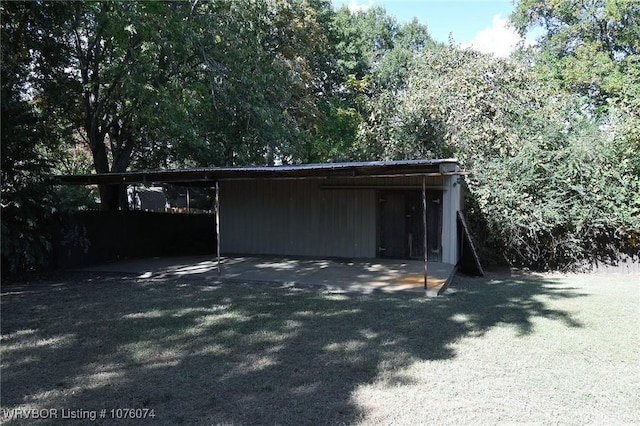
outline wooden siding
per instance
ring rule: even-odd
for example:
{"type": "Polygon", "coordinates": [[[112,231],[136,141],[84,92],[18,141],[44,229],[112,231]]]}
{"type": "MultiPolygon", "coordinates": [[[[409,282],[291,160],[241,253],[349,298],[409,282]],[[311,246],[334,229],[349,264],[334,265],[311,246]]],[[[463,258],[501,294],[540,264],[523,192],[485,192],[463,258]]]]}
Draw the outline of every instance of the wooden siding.
{"type": "Polygon", "coordinates": [[[457,264],[459,256],[458,237],[458,230],[456,216],[458,211],[461,210],[461,186],[458,182],[457,177],[451,177],[445,181],[445,189],[443,195],[443,211],[442,234],[442,263],[457,264]]]}
{"type": "Polygon", "coordinates": [[[326,180],[259,180],[253,181],[224,181],[220,183],[221,243],[222,253],[270,254],[303,256],[358,257],[376,257],[376,209],[375,190],[349,189],[321,190],[320,187],[326,180]]]}
{"type": "MultiPolygon", "coordinates": [[[[220,182],[220,215],[221,249],[224,254],[282,255],[320,257],[375,258],[378,254],[378,195],[382,191],[413,188],[420,191],[423,177],[410,177],[301,179],[293,180],[229,180],[220,182]]],[[[457,233],[455,215],[459,208],[460,186],[453,184],[457,177],[429,177],[426,182],[428,190],[443,190],[442,262],[453,264],[457,263],[457,233]]]]}

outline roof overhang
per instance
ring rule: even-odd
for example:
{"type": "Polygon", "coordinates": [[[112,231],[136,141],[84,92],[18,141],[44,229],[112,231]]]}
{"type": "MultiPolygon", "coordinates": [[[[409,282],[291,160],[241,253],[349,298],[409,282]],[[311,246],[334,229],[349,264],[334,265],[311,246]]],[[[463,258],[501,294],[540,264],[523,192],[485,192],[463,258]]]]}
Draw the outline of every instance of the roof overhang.
{"type": "Polygon", "coordinates": [[[165,183],[189,186],[209,186],[218,181],[229,180],[282,179],[314,179],[337,178],[380,177],[407,176],[434,176],[463,175],[468,174],[460,170],[456,159],[434,159],[430,160],[415,160],[335,163],[264,166],[196,168],[190,169],[133,171],[131,172],[56,176],[62,183],[76,185],[113,184],[144,184],[148,185],[165,183]]]}

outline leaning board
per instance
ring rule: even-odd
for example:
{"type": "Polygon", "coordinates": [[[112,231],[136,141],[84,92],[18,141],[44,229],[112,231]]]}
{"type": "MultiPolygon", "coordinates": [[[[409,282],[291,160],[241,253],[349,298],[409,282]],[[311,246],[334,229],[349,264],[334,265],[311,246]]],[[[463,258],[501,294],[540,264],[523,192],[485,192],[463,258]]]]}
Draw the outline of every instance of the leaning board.
{"type": "Polygon", "coordinates": [[[470,233],[468,225],[464,216],[462,212],[458,210],[457,215],[458,221],[462,228],[463,232],[463,236],[466,240],[470,248],[479,274],[482,276],[484,275],[484,271],[481,265],[480,260],[478,255],[470,233]]]}

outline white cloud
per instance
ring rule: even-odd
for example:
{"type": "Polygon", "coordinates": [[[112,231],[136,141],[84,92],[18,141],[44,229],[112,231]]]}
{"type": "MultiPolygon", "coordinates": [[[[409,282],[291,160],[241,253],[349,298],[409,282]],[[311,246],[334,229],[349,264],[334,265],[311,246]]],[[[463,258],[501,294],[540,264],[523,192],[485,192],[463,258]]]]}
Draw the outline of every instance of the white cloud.
{"type": "Polygon", "coordinates": [[[368,0],[368,3],[359,4],[359,0],[351,0],[348,6],[348,10],[352,13],[362,12],[367,10],[371,7],[373,6],[374,0],[368,0]]]}
{"type": "MultiPolygon", "coordinates": [[[[471,42],[462,44],[463,47],[471,47],[483,53],[491,53],[499,57],[506,57],[515,50],[518,44],[521,40],[520,36],[517,32],[506,20],[501,17],[501,14],[497,14],[493,18],[491,27],[479,31],[471,42]]],[[[528,45],[532,43],[528,40],[524,43],[528,45]]]]}

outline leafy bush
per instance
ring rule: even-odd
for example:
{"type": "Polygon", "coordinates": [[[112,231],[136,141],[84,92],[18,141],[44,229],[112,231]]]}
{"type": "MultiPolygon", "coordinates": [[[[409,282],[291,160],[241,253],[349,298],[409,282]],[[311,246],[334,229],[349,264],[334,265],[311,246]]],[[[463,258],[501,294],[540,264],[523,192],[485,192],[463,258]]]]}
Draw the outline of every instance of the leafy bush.
{"type": "Polygon", "coordinates": [[[624,166],[625,160],[617,156],[615,150],[605,142],[576,139],[569,142],[567,147],[553,151],[542,150],[534,145],[526,145],[515,156],[489,162],[475,169],[477,185],[471,189],[471,195],[477,201],[471,210],[474,215],[482,218],[485,225],[482,238],[487,248],[498,249],[507,263],[539,269],[566,269],[593,262],[614,262],[620,252],[637,253],[638,247],[636,238],[640,231],[636,207],[633,205],[638,183],[624,166]]]}
{"type": "Polygon", "coordinates": [[[2,143],[1,147],[2,169],[2,201],[1,248],[3,269],[8,268],[12,271],[27,269],[44,264],[51,247],[50,233],[55,229],[54,214],[56,210],[53,191],[44,181],[44,176],[50,169],[49,165],[38,153],[36,148],[42,135],[38,130],[38,118],[27,104],[12,97],[8,87],[3,86],[2,95],[2,143]]]}
{"type": "Polygon", "coordinates": [[[411,73],[407,90],[395,97],[381,95],[373,100],[365,143],[372,146],[371,151],[386,159],[419,157],[428,151],[438,156],[456,156],[471,175],[466,182],[468,193],[467,207],[471,225],[482,243],[481,252],[486,261],[543,269],[565,269],[596,261],[613,261],[620,252],[637,253],[640,230],[638,188],[638,155],[625,132],[611,120],[605,121],[593,114],[585,100],[567,93],[556,92],[537,78],[530,68],[514,60],[503,60],[450,46],[425,52],[411,73]]]}

